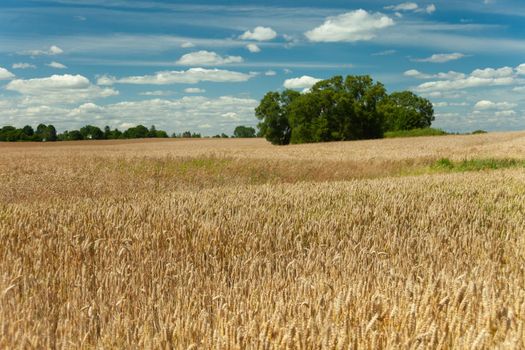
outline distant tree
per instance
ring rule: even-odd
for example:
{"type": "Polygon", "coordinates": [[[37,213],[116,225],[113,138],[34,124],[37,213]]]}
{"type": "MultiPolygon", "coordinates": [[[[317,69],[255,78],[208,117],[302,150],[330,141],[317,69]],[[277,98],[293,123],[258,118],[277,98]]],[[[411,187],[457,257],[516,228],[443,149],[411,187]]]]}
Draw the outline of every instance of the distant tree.
{"type": "Polygon", "coordinates": [[[405,91],[401,92],[395,92],[388,96],[383,102],[381,106],[381,110],[385,117],[385,121],[384,125],[385,131],[396,131],[427,128],[430,127],[435,118],[433,106],[430,101],[415,94],[409,91],[405,91]]]}
{"type": "Polygon", "coordinates": [[[255,128],[251,127],[241,126],[237,126],[234,131],[234,137],[237,138],[252,138],[256,137],[256,132],[255,128]]]}
{"type": "Polygon", "coordinates": [[[434,119],[434,113],[431,102],[408,91],[388,95],[383,84],[376,82],[369,76],[337,76],[318,82],[308,91],[301,93],[289,90],[282,92],[267,92],[254,112],[260,121],[258,135],[264,137],[273,144],[303,143],[381,138],[386,131],[399,130],[409,130],[429,127],[434,119]]]}
{"type": "Polygon", "coordinates": [[[99,127],[94,126],[90,125],[86,125],[80,129],[80,133],[82,134],[83,139],[90,140],[100,140],[105,138],[104,133],[99,127]]]}
{"type": "Polygon", "coordinates": [[[147,138],[149,133],[149,129],[142,125],[138,125],[135,127],[130,128],[123,133],[123,137],[128,139],[147,138]]]}
{"type": "Polygon", "coordinates": [[[37,127],[35,134],[34,132],[35,138],[35,140],[42,141],[57,141],[57,133],[55,127],[52,125],[39,124],[37,127]]]}
{"type": "Polygon", "coordinates": [[[265,95],[255,111],[256,116],[260,121],[258,126],[261,132],[261,135],[273,144],[282,145],[290,143],[291,133],[291,129],[288,117],[290,104],[300,95],[299,93],[291,90],[287,90],[282,93],[276,92],[270,92],[265,95]]]}
{"type": "Polygon", "coordinates": [[[166,131],[160,130],[156,130],[156,136],[154,137],[159,138],[169,138],[169,136],[166,131]]]}
{"type": "Polygon", "coordinates": [[[32,137],[34,134],[34,130],[31,126],[27,125],[22,128],[23,133],[27,136],[30,137],[32,137]]]}
{"type": "Polygon", "coordinates": [[[110,136],[112,136],[111,129],[107,124],[104,128],[104,139],[109,139],[113,138],[110,136]]]}
{"type": "Polygon", "coordinates": [[[157,131],[155,125],[152,125],[149,130],[147,134],[147,137],[150,138],[156,138],[157,136],[157,131]]]}

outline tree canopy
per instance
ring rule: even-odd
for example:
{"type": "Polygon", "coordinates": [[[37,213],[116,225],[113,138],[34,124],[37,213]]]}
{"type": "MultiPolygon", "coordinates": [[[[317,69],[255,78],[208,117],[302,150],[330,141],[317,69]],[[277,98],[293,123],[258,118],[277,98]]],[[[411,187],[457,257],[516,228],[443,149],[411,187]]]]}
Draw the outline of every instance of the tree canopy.
{"type": "Polygon", "coordinates": [[[240,125],[242,126],[238,126],[235,128],[233,136],[236,138],[255,138],[256,136],[256,132],[255,128],[251,127],[244,126],[240,125]]]}
{"type": "Polygon", "coordinates": [[[384,132],[398,130],[406,130],[429,127],[434,119],[432,104],[427,100],[408,91],[388,94],[383,84],[376,82],[369,76],[337,76],[317,83],[308,91],[303,94],[289,89],[282,92],[267,92],[256,109],[256,116],[260,120],[259,127],[261,135],[274,144],[289,144],[381,138],[384,132]]]}

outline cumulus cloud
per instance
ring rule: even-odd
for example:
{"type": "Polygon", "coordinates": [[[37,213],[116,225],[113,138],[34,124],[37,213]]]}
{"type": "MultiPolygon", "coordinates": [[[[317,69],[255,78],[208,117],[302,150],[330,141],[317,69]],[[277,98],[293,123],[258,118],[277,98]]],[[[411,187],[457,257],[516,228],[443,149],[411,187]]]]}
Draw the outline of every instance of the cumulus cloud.
{"type": "Polygon", "coordinates": [[[276,72],[272,70],[269,70],[265,72],[264,75],[267,76],[276,76],[277,74],[276,72]]]}
{"type": "Polygon", "coordinates": [[[370,13],[362,9],[349,12],[333,17],[328,17],[322,25],[312,30],[305,33],[306,37],[313,42],[346,42],[367,41],[375,38],[377,34],[380,30],[394,25],[396,23],[389,17],[380,13],[370,13]]]}
{"type": "Polygon", "coordinates": [[[196,47],[194,46],[196,45],[191,42],[185,42],[181,44],[181,48],[191,48],[196,47]]]}
{"type": "Polygon", "coordinates": [[[51,45],[48,50],[32,50],[21,52],[20,54],[24,55],[35,56],[53,56],[61,54],[65,52],[59,47],[55,45],[51,45]]]}
{"type": "Polygon", "coordinates": [[[523,64],[519,65],[516,69],[517,73],[521,75],[525,75],[525,64],[523,64]]]}
{"type": "Polygon", "coordinates": [[[273,29],[269,27],[258,26],[252,31],[247,31],[240,36],[238,37],[241,39],[245,40],[268,41],[276,38],[277,37],[277,33],[273,29]]]}
{"type": "Polygon", "coordinates": [[[229,56],[223,57],[214,52],[202,50],[200,51],[194,52],[183,55],[176,63],[180,65],[191,66],[201,66],[222,65],[235,63],[239,63],[243,62],[243,58],[239,56],[229,56]]]}
{"type": "Polygon", "coordinates": [[[253,43],[249,43],[251,44],[246,45],[246,48],[252,53],[257,53],[261,52],[261,50],[259,46],[253,43]]]}
{"type": "Polygon", "coordinates": [[[419,7],[417,3],[411,2],[406,2],[398,5],[395,5],[387,6],[384,8],[388,10],[399,11],[413,11],[418,9],[419,7]]]}
{"type": "Polygon", "coordinates": [[[499,111],[495,112],[495,116],[500,117],[512,117],[517,115],[517,113],[513,110],[506,110],[504,111],[499,111]]]}
{"type": "Polygon", "coordinates": [[[206,90],[199,88],[187,88],[183,91],[186,93],[191,94],[196,94],[205,93],[206,91],[206,90]]]}
{"type": "Polygon", "coordinates": [[[517,106],[518,105],[514,103],[504,102],[494,102],[487,100],[480,100],[474,105],[474,109],[477,110],[509,110],[517,106]]]}
{"type": "Polygon", "coordinates": [[[233,71],[217,69],[191,68],[191,69],[180,71],[161,71],[153,75],[135,76],[126,77],[118,79],[111,76],[103,76],[98,78],[97,85],[111,85],[116,83],[129,84],[146,84],[157,85],[180,84],[196,84],[203,81],[212,82],[245,82],[255,76],[254,74],[249,74],[233,71]]]}
{"type": "Polygon", "coordinates": [[[431,14],[435,12],[437,8],[436,7],[434,4],[432,4],[428,5],[425,9],[425,12],[429,14],[431,14]]]}
{"type": "Polygon", "coordinates": [[[298,78],[286,79],[283,85],[286,89],[308,89],[310,88],[318,82],[322,80],[323,79],[319,79],[309,76],[306,76],[306,75],[298,78]]]}
{"type": "Polygon", "coordinates": [[[36,67],[35,65],[27,63],[14,63],[12,66],[13,69],[35,69],[36,67]]]}
{"type": "Polygon", "coordinates": [[[153,91],[147,91],[139,93],[139,95],[146,96],[158,96],[156,97],[163,96],[168,96],[172,94],[172,92],[170,91],[157,90],[153,91]]]}
{"type": "Polygon", "coordinates": [[[465,74],[453,71],[445,72],[434,74],[427,74],[414,69],[410,69],[412,70],[405,71],[403,74],[408,77],[419,79],[458,79],[465,78],[465,74]]]}
{"type": "Polygon", "coordinates": [[[31,101],[35,103],[75,103],[81,101],[88,101],[118,95],[116,90],[109,88],[101,88],[92,84],[87,78],[81,75],[54,75],[44,78],[26,79],[16,79],[11,81],[6,87],[7,90],[18,92],[29,99],[26,101],[31,101]]]}
{"type": "Polygon", "coordinates": [[[52,68],[59,69],[67,69],[67,66],[61,63],[54,61],[53,61],[50,63],[46,65],[52,68]]]}
{"type": "Polygon", "coordinates": [[[412,59],[412,61],[417,62],[422,62],[439,63],[443,63],[463,58],[465,55],[461,53],[450,53],[446,54],[434,54],[431,56],[426,58],[420,59],[412,59]]]}
{"type": "Polygon", "coordinates": [[[430,4],[423,8],[419,7],[420,6],[416,3],[412,2],[403,2],[405,3],[383,7],[388,10],[396,11],[396,16],[401,17],[403,15],[399,12],[409,12],[407,11],[414,12],[431,14],[436,11],[436,7],[434,4],[430,4]]]}
{"type": "Polygon", "coordinates": [[[490,68],[474,70],[470,75],[466,75],[456,74],[452,76],[442,73],[442,78],[439,74],[436,76],[431,76],[445,80],[432,81],[421,84],[416,88],[420,92],[446,91],[480,87],[512,85],[516,83],[516,75],[513,68],[509,67],[504,67],[496,69],[490,68]]]}
{"type": "Polygon", "coordinates": [[[1,67],[0,68],[0,80],[9,80],[14,78],[15,76],[15,75],[6,69],[1,67]]]}

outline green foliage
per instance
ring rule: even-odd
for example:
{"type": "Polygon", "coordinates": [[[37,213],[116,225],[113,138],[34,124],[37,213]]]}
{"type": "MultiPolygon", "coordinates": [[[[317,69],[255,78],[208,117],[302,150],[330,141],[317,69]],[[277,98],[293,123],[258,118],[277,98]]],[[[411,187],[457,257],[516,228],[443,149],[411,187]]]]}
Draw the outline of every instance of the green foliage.
{"type": "Polygon", "coordinates": [[[485,134],[488,132],[484,130],[476,130],[472,132],[473,135],[480,134],[485,134]]]}
{"type": "MultiPolygon", "coordinates": [[[[111,130],[110,126],[106,126],[103,131],[98,127],[90,125],[86,125],[79,130],[67,130],[60,134],[57,134],[55,127],[52,125],[39,124],[35,131],[32,127],[27,125],[20,129],[10,126],[5,126],[0,129],[0,141],[7,141],[11,142],[18,141],[64,141],[87,140],[113,139],[150,137],[161,138],[169,138],[168,134],[162,130],[158,130],[153,126],[149,130],[141,125],[127,130],[123,133],[117,129],[111,130]]],[[[200,134],[192,134],[192,137],[200,137],[200,134]]]]}
{"type": "Polygon", "coordinates": [[[434,120],[434,112],[432,103],[426,99],[418,96],[408,90],[401,92],[394,92],[382,101],[380,108],[385,117],[384,124],[385,131],[397,131],[429,128],[434,120]]]}
{"type": "Polygon", "coordinates": [[[404,130],[396,131],[389,131],[384,133],[384,138],[393,138],[410,137],[433,136],[438,136],[447,135],[448,133],[440,129],[432,128],[425,128],[421,129],[404,130]]]}
{"type": "Polygon", "coordinates": [[[34,132],[35,140],[40,141],[49,141],[53,142],[58,140],[57,133],[55,127],[52,125],[39,124],[37,127],[35,134],[34,132]]]}
{"type": "Polygon", "coordinates": [[[80,129],[80,135],[81,133],[83,139],[88,140],[100,140],[106,138],[103,136],[105,136],[104,132],[99,128],[95,126],[90,125],[86,125],[80,129]]]}
{"type": "Polygon", "coordinates": [[[255,138],[256,136],[256,132],[255,128],[251,127],[241,126],[237,126],[234,131],[234,137],[237,138],[255,138]]]}
{"type": "Polygon", "coordinates": [[[291,90],[287,90],[282,93],[276,92],[270,92],[266,94],[255,111],[256,117],[261,121],[258,125],[261,136],[263,136],[273,144],[280,145],[290,144],[291,130],[289,119],[290,109],[291,103],[296,99],[301,96],[300,93],[291,90]]]}
{"type": "Polygon", "coordinates": [[[337,141],[382,138],[385,131],[404,130],[429,127],[435,116],[431,102],[410,92],[399,92],[388,95],[384,86],[379,82],[374,82],[370,76],[337,76],[318,82],[307,92],[302,94],[288,89],[283,92],[270,92],[265,95],[256,109],[256,116],[261,121],[259,124],[260,134],[273,144],[281,145],[290,143],[295,144],[317,142],[337,141]]]}
{"type": "Polygon", "coordinates": [[[445,171],[459,172],[472,171],[493,170],[511,168],[521,167],[525,167],[525,160],[507,159],[471,159],[454,162],[447,158],[442,158],[435,162],[431,167],[432,169],[440,171],[447,170],[445,171]]]}
{"type": "Polygon", "coordinates": [[[145,126],[141,125],[137,125],[136,127],[133,127],[126,130],[123,134],[123,138],[128,139],[148,138],[149,130],[145,126]]]}

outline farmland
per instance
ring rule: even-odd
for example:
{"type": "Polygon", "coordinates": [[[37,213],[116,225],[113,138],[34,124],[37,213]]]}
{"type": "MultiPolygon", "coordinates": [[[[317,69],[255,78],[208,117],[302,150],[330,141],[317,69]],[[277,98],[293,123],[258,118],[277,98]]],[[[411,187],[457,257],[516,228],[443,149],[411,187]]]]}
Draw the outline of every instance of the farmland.
{"type": "Polygon", "coordinates": [[[0,348],[129,348],[202,349],[288,348],[309,349],[386,348],[525,348],[525,234],[525,132],[515,132],[299,145],[276,147],[261,139],[96,141],[0,144],[0,348]],[[465,159],[480,168],[460,166],[465,159]]]}

